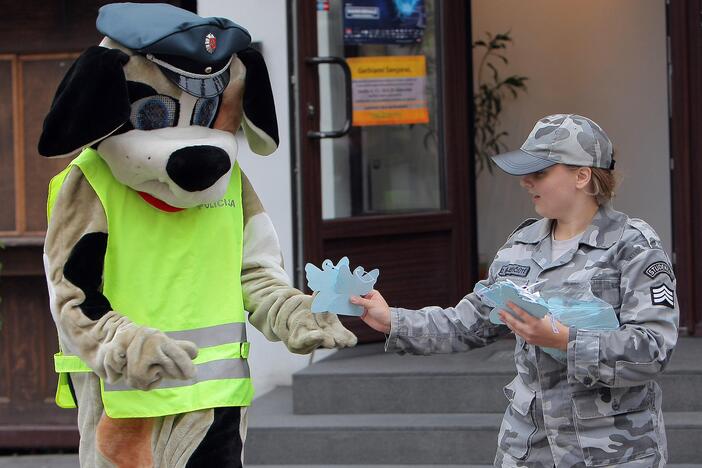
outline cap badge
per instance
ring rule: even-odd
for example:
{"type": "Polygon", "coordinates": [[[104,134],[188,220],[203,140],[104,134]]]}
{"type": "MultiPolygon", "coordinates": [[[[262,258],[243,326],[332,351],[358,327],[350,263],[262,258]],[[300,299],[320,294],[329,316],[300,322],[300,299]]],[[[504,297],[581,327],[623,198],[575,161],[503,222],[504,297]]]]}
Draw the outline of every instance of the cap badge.
{"type": "Polygon", "coordinates": [[[205,48],[208,53],[212,54],[215,50],[217,46],[217,42],[216,38],[212,33],[208,33],[205,39],[205,48]]]}

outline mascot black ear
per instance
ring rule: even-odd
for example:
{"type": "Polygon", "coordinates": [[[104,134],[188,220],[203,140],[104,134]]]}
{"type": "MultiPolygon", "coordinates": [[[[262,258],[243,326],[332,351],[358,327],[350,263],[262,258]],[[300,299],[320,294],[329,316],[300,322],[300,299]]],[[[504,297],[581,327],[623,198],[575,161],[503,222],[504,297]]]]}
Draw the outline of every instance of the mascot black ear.
{"type": "Polygon", "coordinates": [[[244,113],[242,124],[246,138],[252,151],[260,155],[268,155],[277,149],[279,142],[278,129],[274,101],[268,71],[262,56],[257,50],[249,47],[237,53],[237,57],[241,60],[246,69],[244,94],[243,99],[243,109],[244,113]]]}
{"type": "Polygon", "coordinates": [[[38,145],[39,154],[46,156],[66,156],[74,154],[113,132],[129,119],[130,105],[125,75],[122,67],[129,61],[129,56],[120,50],[93,46],[83,52],[70,68],[58,87],[49,112],[45,119],[38,145]]]}

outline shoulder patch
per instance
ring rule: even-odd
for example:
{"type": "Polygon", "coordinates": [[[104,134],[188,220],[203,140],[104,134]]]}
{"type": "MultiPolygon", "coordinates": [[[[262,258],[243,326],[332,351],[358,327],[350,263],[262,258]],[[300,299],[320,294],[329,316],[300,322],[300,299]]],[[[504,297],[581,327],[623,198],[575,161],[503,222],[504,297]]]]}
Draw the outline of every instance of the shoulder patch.
{"type": "Polygon", "coordinates": [[[653,228],[649,224],[644,221],[640,219],[634,218],[629,218],[629,225],[641,233],[646,239],[648,243],[650,248],[661,248],[662,246],[661,242],[659,237],[653,228]]]}
{"type": "Polygon", "coordinates": [[[647,276],[652,279],[661,274],[666,274],[673,281],[673,275],[672,270],[670,266],[667,262],[663,261],[657,261],[648,266],[644,271],[647,276]]]}
{"type": "Polygon", "coordinates": [[[672,290],[664,284],[658,285],[660,286],[650,288],[651,294],[651,299],[652,305],[660,305],[665,306],[671,308],[675,308],[674,299],[674,291],[672,290]]]}
{"type": "Polygon", "coordinates": [[[513,230],[509,237],[511,237],[517,232],[523,228],[533,224],[539,220],[536,218],[528,218],[522,222],[517,228],[513,230]]]}

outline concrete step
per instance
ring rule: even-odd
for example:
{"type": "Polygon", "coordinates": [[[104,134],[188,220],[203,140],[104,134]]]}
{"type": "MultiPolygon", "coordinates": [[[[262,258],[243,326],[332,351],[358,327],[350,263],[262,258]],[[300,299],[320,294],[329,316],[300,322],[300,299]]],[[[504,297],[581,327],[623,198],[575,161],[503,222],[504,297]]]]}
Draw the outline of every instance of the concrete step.
{"type": "Polygon", "coordinates": [[[294,413],[299,414],[409,413],[438,413],[503,412],[507,402],[501,389],[515,376],[515,366],[513,358],[514,340],[504,340],[490,346],[467,353],[427,356],[398,355],[384,352],[382,343],[364,345],[341,351],[300,371],[293,375],[294,401],[294,413]]]}
{"type": "MultiPolygon", "coordinates": [[[[399,465],[308,465],[254,465],[246,464],[246,468],[407,468],[407,464],[399,465]]],[[[430,465],[411,465],[412,468],[492,468],[493,465],[437,465],[434,464],[430,465]]],[[[678,465],[667,465],[676,468],[678,465]]]]}
{"type": "MultiPolygon", "coordinates": [[[[398,355],[384,352],[382,343],[366,345],[341,351],[300,371],[293,376],[294,400],[294,413],[299,414],[413,413],[502,413],[507,405],[502,389],[516,374],[513,356],[514,340],[506,339],[483,348],[464,353],[445,355],[423,356],[398,355]]],[[[697,388],[702,388],[702,361],[698,358],[702,353],[702,339],[681,338],[668,370],[658,379],[664,392],[663,407],[665,411],[702,411],[702,398],[691,398],[697,388]]]]}
{"type": "Polygon", "coordinates": [[[49,455],[14,455],[0,456],[0,468],[78,468],[79,464],[78,454],[51,454],[49,455]]]}
{"type": "Polygon", "coordinates": [[[336,464],[362,465],[385,464],[430,465],[434,464],[457,465],[463,463],[490,464],[494,457],[494,446],[502,415],[494,414],[451,415],[447,414],[367,414],[343,415],[292,415],[292,389],[288,387],[279,387],[256,400],[250,411],[246,453],[246,464],[296,464],[303,465],[336,464]]]}
{"type": "MultiPolygon", "coordinates": [[[[0,468],[78,468],[78,455],[67,455],[55,454],[53,455],[44,455],[0,456],[0,468]]],[[[247,464],[245,468],[407,468],[407,464],[399,465],[330,465],[326,464],[320,465],[255,465],[247,464]]],[[[489,468],[493,465],[412,465],[412,468],[489,468]]],[[[702,464],[668,464],[668,468],[702,468],[702,464]]]]}
{"type": "MultiPolygon", "coordinates": [[[[250,411],[246,453],[246,463],[256,465],[322,465],[326,464],[371,465],[375,464],[428,465],[491,464],[494,458],[497,439],[502,413],[440,414],[359,414],[335,415],[296,415],[292,413],[292,387],[280,387],[258,399],[250,411]]],[[[702,412],[669,412],[665,415],[671,463],[694,463],[702,460],[702,412]]]]}

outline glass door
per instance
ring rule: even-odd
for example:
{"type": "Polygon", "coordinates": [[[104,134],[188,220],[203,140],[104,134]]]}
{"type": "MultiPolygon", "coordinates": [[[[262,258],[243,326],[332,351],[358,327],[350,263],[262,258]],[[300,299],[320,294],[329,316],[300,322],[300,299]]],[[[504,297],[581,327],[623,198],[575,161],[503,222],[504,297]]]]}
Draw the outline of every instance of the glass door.
{"type": "MultiPolygon", "coordinates": [[[[322,219],[334,219],[356,216],[435,211],[445,208],[444,163],[439,132],[441,117],[440,68],[437,63],[437,51],[440,47],[441,32],[438,28],[437,2],[433,0],[396,2],[332,0],[317,9],[317,43],[319,55],[341,57],[349,64],[352,80],[351,98],[353,111],[353,124],[347,135],[336,139],[323,139],[320,143],[322,174],[322,219]]],[[[344,124],[345,95],[343,71],[338,67],[328,66],[319,68],[320,128],[338,128],[344,124]]]]}
{"type": "MultiPolygon", "coordinates": [[[[466,293],[475,279],[474,182],[469,140],[470,41],[469,10],[462,2],[441,2],[437,0],[332,0],[291,3],[295,21],[297,129],[299,206],[302,244],[297,260],[300,281],[305,284],[300,267],[307,263],[349,256],[352,267],[379,268],[381,276],[376,286],[393,305],[407,307],[453,304],[466,293]]],[[[351,318],[345,322],[364,340],[380,339],[351,318]]]]}

